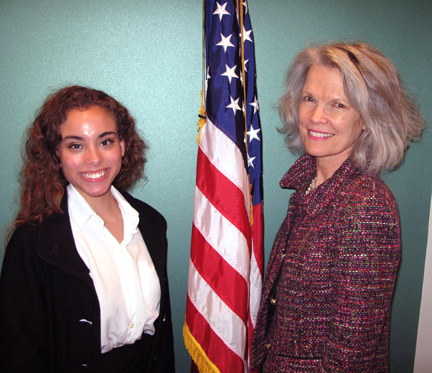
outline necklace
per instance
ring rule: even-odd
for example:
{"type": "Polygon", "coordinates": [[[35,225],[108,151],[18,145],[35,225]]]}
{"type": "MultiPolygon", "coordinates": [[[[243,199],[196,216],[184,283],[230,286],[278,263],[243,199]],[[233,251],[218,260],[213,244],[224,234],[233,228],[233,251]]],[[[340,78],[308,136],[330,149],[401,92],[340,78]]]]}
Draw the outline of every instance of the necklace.
{"type": "Polygon", "coordinates": [[[316,177],[313,179],[312,180],[305,194],[307,195],[312,191],[315,189],[315,184],[317,177],[316,177]]]}

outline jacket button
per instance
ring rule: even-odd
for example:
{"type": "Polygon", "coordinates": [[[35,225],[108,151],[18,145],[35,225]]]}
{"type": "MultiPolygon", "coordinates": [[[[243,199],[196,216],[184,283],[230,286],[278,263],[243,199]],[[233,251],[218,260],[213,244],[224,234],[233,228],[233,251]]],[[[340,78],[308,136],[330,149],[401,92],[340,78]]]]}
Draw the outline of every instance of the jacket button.
{"type": "Polygon", "coordinates": [[[81,368],[84,368],[81,370],[90,371],[88,372],[93,372],[94,370],[93,366],[86,364],[81,364],[81,368]]]}
{"type": "Polygon", "coordinates": [[[275,306],[277,302],[275,298],[270,298],[270,301],[271,305],[275,306]]]}
{"type": "Polygon", "coordinates": [[[270,353],[271,347],[271,343],[266,343],[265,346],[270,353]]]}
{"type": "Polygon", "coordinates": [[[163,323],[165,323],[167,318],[166,313],[163,317],[162,322],[163,323]]]}

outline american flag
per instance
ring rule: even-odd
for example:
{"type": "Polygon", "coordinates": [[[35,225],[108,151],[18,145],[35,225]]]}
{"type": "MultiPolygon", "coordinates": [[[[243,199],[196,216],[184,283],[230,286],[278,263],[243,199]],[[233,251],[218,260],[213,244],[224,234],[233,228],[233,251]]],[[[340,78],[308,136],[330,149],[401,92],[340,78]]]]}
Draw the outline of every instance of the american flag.
{"type": "Polygon", "coordinates": [[[203,105],[205,109],[205,118],[200,129],[196,182],[186,317],[184,335],[186,347],[200,372],[247,372],[251,345],[261,294],[263,271],[263,242],[261,136],[254,55],[254,41],[246,0],[217,1],[205,0],[205,75],[203,93],[203,105]]]}

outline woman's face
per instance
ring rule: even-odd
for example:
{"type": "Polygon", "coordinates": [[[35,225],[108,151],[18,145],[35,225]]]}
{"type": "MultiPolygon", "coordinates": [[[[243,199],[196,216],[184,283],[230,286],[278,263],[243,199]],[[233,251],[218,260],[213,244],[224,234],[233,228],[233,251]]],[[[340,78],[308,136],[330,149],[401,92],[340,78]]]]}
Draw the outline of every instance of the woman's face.
{"type": "Polygon", "coordinates": [[[84,110],[73,109],[68,113],[66,121],[59,126],[62,139],[58,152],[63,173],[67,181],[72,184],[91,206],[96,198],[106,196],[110,191],[110,186],[120,171],[125,148],[124,143],[118,136],[116,123],[106,110],[98,106],[94,106],[84,110]]]}
{"type": "Polygon", "coordinates": [[[308,154],[316,157],[318,166],[325,165],[334,171],[349,157],[354,146],[364,128],[360,113],[352,107],[345,94],[341,72],[336,68],[314,65],[308,71],[302,93],[302,97],[299,109],[299,128],[302,141],[308,154]]]}

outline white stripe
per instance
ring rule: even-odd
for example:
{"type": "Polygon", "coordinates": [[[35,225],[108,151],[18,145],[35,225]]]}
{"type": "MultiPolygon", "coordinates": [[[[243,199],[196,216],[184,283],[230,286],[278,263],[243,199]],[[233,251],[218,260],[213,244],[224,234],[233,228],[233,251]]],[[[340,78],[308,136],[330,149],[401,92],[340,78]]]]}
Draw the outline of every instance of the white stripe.
{"type": "Polygon", "coordinates": [[[250,314],[252,322],[253,328],[255,329],[261,299],[262,285],[262,280],[261,273],[256,260],[254,251],[252,253],[250,275],[250,314]]]}
{"type": "Polygon", "coordinates": [[[190,261],[188,282],[189,286],[188,293],[189,298],[197,310],[206,320],[216,335],[236,354],[244,361],[244,353],[246,346],[246,327],[242,320],[223,302],[200,275],[194,266],[190,261]]]}
{"type": "Polygon", "coordinates": [[[201,132],[200,139],[200,148],[210,161],[217,169],[237,186],[243,193],[245,200],[245,205],[247,212],[249,218],[250,215],[250,202],[249,179],[245,168],[242,154],[235,143],[220,130],[208,119],[201,132]]]}
{"type": "Polygon", "coordinates": [[[194,225],[201,233],[206,240],[248,283],[250,267],[250,262],[249,251],[247,241],[243,234],[215,208],[205,196],[201,192],[197,186],[195,190],[194,209],[194,225]]]}

